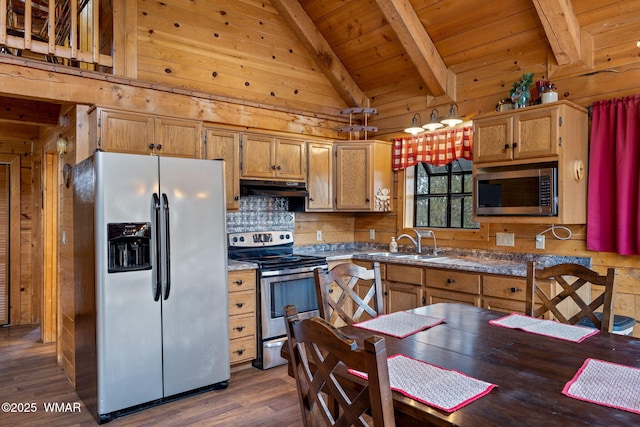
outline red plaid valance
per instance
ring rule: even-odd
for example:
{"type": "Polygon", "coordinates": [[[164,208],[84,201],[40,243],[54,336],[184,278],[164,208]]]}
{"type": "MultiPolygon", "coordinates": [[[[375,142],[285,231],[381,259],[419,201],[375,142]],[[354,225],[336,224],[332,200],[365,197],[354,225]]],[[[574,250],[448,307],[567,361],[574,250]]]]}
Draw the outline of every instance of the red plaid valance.
{"type": "Polygon", "coordinates": [[[445,165],[456,159],[463,159],[472,160],[473,133],[472,126],[456,128],[393,139],[392,170],[398,170],[413,166],[420,162],[424,162],[437,166],[445,165]]]}

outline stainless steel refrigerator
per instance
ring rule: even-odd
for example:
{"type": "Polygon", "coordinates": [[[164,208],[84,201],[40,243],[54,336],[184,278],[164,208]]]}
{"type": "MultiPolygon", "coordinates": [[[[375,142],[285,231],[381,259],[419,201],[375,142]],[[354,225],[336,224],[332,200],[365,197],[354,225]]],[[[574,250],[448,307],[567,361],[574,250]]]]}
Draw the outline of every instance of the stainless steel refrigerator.
{"type": "Polygon", "coordinates": [[[100,423],[117,416],[187,394],[226,387],[230,378],[227,291],[227,258],[223,161],[189,159],[98,152],[73,168],[75,289],[76,383],[78,393],[100,423]]]}

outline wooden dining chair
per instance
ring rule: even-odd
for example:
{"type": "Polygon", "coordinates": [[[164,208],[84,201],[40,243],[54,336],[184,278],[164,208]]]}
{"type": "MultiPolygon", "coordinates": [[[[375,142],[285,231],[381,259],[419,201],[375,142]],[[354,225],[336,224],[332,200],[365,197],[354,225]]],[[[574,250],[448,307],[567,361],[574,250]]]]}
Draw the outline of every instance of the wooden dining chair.
{"type": "Polygon", "coordinates": [[[371,270],[353,263],[344,263],[336,265],[330,271],[315,269],[315,280],[320,316],[336,327],[349,325],[375,317],[383,313],[382,287],[380,273],[380,266],[379,262],[373,262],[371,270]]]}
{"type": "Polygon", "coordinates": [[[300,318],[295,306],[285,306],[289,368],[295,378],[300,409],[305,426],[327,425],[356,426],[369,426],[372,420],[374,426],[395,426],[392,392],[390,388],[386,348],[384,338],[375,335],[364,340],[364,348],[359,348],[356,341],[344,335],[336,328],[320,317],[300,318]],[[368,374],[368,381],[358,380],[363,384],[360,388],[352,386],[356,377],[346,371],[352,369],[368,374]],[[348,377],[351,381],[344,381],[348,377]]]}
{"type": "MultiPolygon", "coordinates": [[[[576,264],[561,264],[537,270],[534,262],[529,262],[527,269],[526,294],[526,313],[534,317],[539,317],[547,312],[551,312],[555,318],[562,323],[575,324],[583,319],[588,318],[596,328],[606,332],[613,332],[613,301],[615,268],[608,268],[606,275],[601,275],[586,267],[576,264]],[[536,280],[554,280],[562,289],[558,294],[552,297],[546,294],[541,287],[536,286],[536,280]],[[587,302],[579,295],[579,291],[586,285],[595,285],[603,287],[603,291],[596,297],[587,302]],[[568,298],[572,299],[580,310],[571,316],[566,316],[557,306],[561,303],[568,298]],[[597,316],[595,311],[602,307],[601,318],[597,316]],[[536,308],[536,297],[541,304],[536,308]]],[[[582,293],[591,294],[591,289],[585,288],[582,293]]]]}

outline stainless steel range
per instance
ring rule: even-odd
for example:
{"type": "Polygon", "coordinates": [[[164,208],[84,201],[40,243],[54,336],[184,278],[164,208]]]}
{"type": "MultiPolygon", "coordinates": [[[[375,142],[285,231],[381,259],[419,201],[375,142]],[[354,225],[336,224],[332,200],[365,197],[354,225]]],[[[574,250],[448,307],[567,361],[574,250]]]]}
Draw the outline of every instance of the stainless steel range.
{"type": "Polygon", "coordinates": [[[257,277],[258,288],[257,293],[258,320],[257,329],[257,357],[253,364],[260,369],[266,369],[287,363],[280,355],[280,350],[286,339],[286,333],[283,308],[289,304],[295,304],[299,312],[309,317],[319,315],[313,270],[320,268],[327,269],[326,257],[293,254],[294,231],[260,231],[258,232],[228,233],[229,258],[258,264],[257,277]]]}

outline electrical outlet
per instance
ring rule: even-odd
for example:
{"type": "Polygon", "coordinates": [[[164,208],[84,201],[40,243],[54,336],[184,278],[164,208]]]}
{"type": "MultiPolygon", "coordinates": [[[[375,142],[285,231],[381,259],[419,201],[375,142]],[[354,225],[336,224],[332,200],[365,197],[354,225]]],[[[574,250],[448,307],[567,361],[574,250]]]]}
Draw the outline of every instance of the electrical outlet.
{"type": "Polygon", "coordinates": [[[375,229],[370,229],[369,232],[369,236],[370,240],[375,240],[375,229]]]}
{"type": "Polygon", "coordinates": [[[316,235],[316,240],[318,241],[322,241],[322,232],[321,230],[317,230],[316,235]]]}
{"type": "Polygon", "coordinates": [[[543,235],[537,235],[536,238],[535,248],[538,249],[545,249],[545,236],[543,235]]]}
{"type": "Polygon", "coordinates": [[[515,237],[514,233],[496,233],[496,245],[499,246],[511,246],[511,247],[515,246],[515,237]]]}

